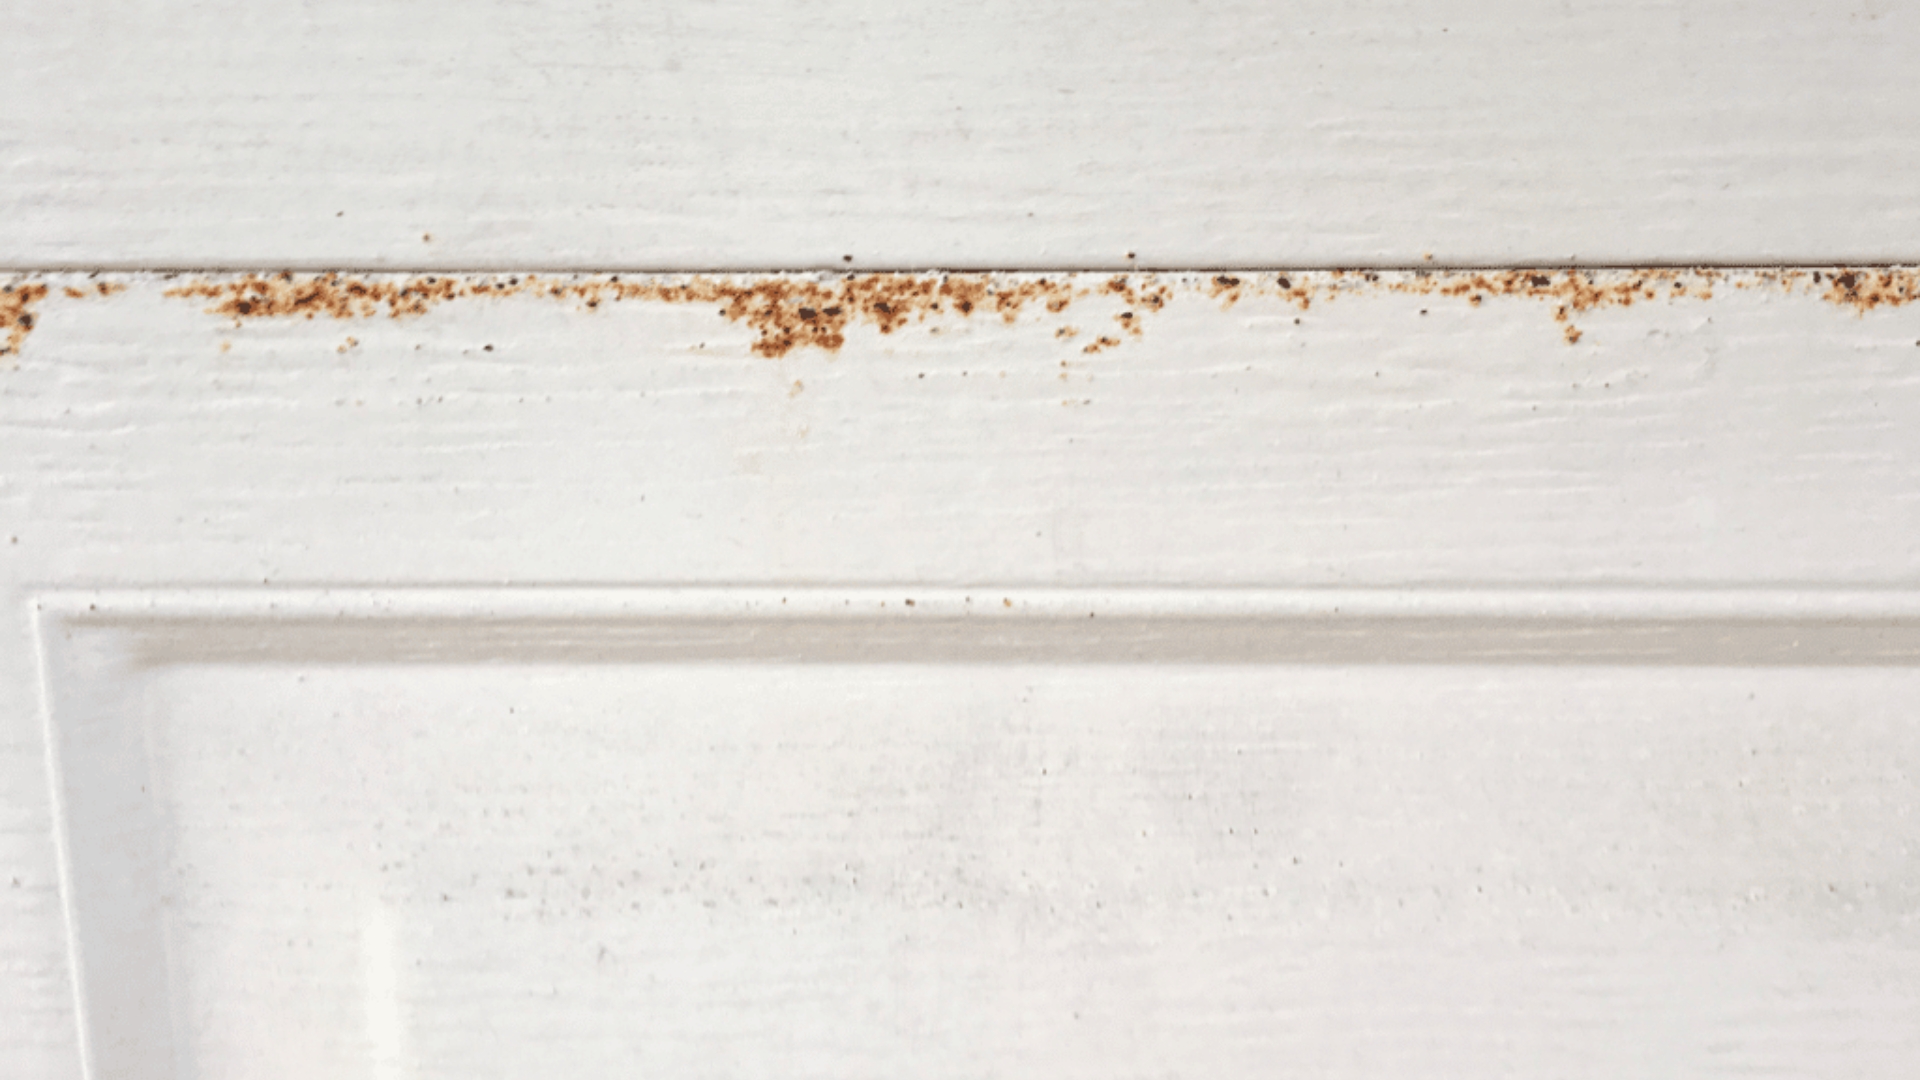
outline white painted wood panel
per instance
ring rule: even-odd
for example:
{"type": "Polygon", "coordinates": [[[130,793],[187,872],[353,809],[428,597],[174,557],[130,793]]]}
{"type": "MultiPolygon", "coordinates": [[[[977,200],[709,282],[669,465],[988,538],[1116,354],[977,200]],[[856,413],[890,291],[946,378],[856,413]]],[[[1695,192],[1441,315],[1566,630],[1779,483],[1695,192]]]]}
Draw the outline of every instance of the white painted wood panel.
{"type": "Polygon", "coordinates": [[[913,607],[881,590],[535,590],[515,592],[144,592],[41,599],[79,965],[96,1074],[124,1077],[518,1076],[564,1064],[571,1075],[1259,1076],[1287,1068],[1331,1075],[1902,1075],[1920,1047],[1920,943],[1913,939],[1912,820],[1920,755],[1920,595],[1013,590],[1007,597],[918,589],[913,607]],[[1775,627],[1787,656],[1740,650],[1730,626],[1775,627]]]}
{"type": "Polygon", "coordinates": [[[726,279],[746,300],[670,302],[682,279],[517,281],[352,277],[374,314],[304,318],[301,289],[228,277],[40,274],[9,281],[27,326],[0,371],[0,548],[8,608],[0,654],[5,1073],[76,1077],[83,1003],[98,1076],[258,1076],[265,1030],[288,1050],[271,1071],[386,1076],[520,1071],[560,1061],[578,1073],[1262,1073],[1279,1061],[1331,1075],[1904,1074],[1920,987],[1913,851],[1920,307],[1898,303],[1908,275],[1669,275],[1622,307],[1624,279],[1302,274],[1060,277],[992,277],[971,313],[912,305],[886,334],[859,279],[726,279]],[[858,307],[832,348],[774,345],[829,316],[813,288],[858,307]],[[684,836],[729,855],[706,874],[635,857],[684,836]],[[572,888],[655,903],[633,873],[677,898],[617,919],[572,888]],[[951,910],[916,888],[974,867],[951,910]],[[879,871],[818,884],[849,847],[879,871]],[[1034,297],[1003,320],[995,295],[1034,297]]]}
{"type": "Polygon", "coordinates": [[[1920,1046],[1914,661],[1920,658],[1920,279],[1889,264],[1919,260],[1920,5],[1904,1],[1184,4],[551,3],[81,4],[9,9],[0,54],[0,301],[0,861],[0,1077],[611,1075],[1619,1075],[1905,1076],[1920,1046]],[[1731,272],[1330,275],[1308,267],[1771,265],[1731,272]],[[991,278],[637,277],[630,272],[944,267],[1024,270],[991,278]],[[246,279],[218,270],[339,267],[342,278],[246,279]]]}
{"type": "Polygon", "coordinates": [[[1888,262],[1920,259],[1914,176],[1920,174],[1920,5],[1906,0],[1615,0],[1583,4],[1490,0],[1256,3],[1018,2],[902,6],[850,0],[633,4],[507,0],[254,4],[217,0],[135,3],[10,4],[0,60],[0,264],[34,269],[185,266],[665,269],[884,267],[1115,268],[1305,265],[1420,264],[1888,262]]]}

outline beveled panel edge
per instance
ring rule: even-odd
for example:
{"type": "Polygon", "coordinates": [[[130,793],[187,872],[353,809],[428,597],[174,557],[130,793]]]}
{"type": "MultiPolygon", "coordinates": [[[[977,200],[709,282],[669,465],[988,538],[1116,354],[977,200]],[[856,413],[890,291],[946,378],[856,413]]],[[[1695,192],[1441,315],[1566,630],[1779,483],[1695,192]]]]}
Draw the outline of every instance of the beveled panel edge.
{"type": "Polygon", "coordinates": [[[550,586],[425,588],[64,590],[39,594],[33,603],[44,641],[91,630],[120,634],[133,664],[307,662],[354,663],[682,663],[712,661],[864,663],[1165,663],[1819,665],[1920,665],[1920,590],[1856,588],[1448,588],[1346,589],[809,585],[805,586],[550,586]]]}

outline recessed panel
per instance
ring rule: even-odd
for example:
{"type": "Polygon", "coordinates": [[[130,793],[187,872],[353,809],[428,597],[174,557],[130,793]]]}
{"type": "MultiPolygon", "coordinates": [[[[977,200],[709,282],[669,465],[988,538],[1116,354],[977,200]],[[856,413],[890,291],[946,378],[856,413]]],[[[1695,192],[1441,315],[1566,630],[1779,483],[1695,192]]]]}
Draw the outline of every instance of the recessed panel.
{"type": "Polygon", "coordinates": [[[1920,871],[1913,859],[1920,672],[1891,666],[1112,661],[829,660],[440,657],[159,658],[128,648],[125,632],[93,628],[67,637],[50,670],[65,682],[62,763],[75,880],[74,915],[96,1075],[153,1077],[820,1076],[1406,1076],[1732,1074],[1898,1075],[1920,1049],[1920,871]]]}

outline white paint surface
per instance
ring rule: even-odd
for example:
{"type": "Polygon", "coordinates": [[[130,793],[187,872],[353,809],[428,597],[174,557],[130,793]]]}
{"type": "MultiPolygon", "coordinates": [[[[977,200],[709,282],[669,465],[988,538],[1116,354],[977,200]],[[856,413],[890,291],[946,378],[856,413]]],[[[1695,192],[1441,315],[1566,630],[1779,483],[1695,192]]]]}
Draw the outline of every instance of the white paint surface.
{"type": "MultiPolygon", "coordinates": [[[[1337,664],[1063,661],[1043,646],[1011,661],[982,661],[980,646],[1029,625],[1055,638],[1098,639],[1098,624],[990,605],[922,658],[740,662],[678,643],[715,635],[715,612],[744,604],[767,612],[732,622],[743,634],[808,617],[816,651],[840,635],[951,618],[847,597],[870,614],[790,616],[771,592],[689,607],[643,593],[562,599],[550,609],[682,610],[658,657],[604,655],[622,620],[578,620],[554,648],[552,615],[474,636],[493,597],[391,594],[343,619],[313,623],[326,598],[264,594],[192,616],[170,596],[61,600],[51,670],[82,696],[53,695],[68,809],[96,1068],[113,1076],[518,1076],[563,1062],[573,1075],[1265,1075],[1274,1065],[1334,1075],[1901,1074],[1920,1046],[1920,944],[1913,936],[1917,649],[1901,665],[1834,668],[1507,662],[1337,664]],[[118,886],[125,861],[98,854],[129,834],[152,856],[150,892],[118,886]],[[435,644],[431,659],[395,657],[378,642],[381,619],[435,644]],[[164,985],[174,1013],[120,1006],[128,984],[164,985]],[[222,646],[221,625],[250,622],[248,653],[222,646]],[[498,651],[517,625],[533,664],[498,651]]],[[[1455,621],[1525,639],[1526,615],[1455,621]]],[[[1420,601],[1382,594],[1342,599],[1404,614],[1420,601]]],[[[831,592],[788,597],[807,610],[832,609],[831,592]]]]}
{"type": "Polygon", "coordinates": [[[1904,1075],[1920,996],[1913,815],[1920,310],[1848,311],[1807,294],[1754,288],[1582,313],[1573,346],[1545,303],[1356,292],[1302,311],[1270,296],[1223,304],[1188,287],[1115,349],[1080,351],[1115,313],[1089,299],[1058,315],[925,320],[887,336],[857,325],[841,351],[754,356],[753,333],[703,306],[469,298],[405,319],[230,321],[140,275],[114,296],[67,297],[91,279],[57,276],[0,394],[0,529],[14,620],[4,633],[6,1067],[16,1076],[75,1077],[83,1029],[96,1077],[572,1075],[1269,1075],[1277,1062],[1320,1075],[1904,1075]]]}
{"type": "Polygon", "coordinates": [[[1854,311],[1768,288],[1580,312],[1575,345],[1546,304],[1357,292],[1303,311],[1268,296],[1225,307],[1204,286],[1217,267],[1913,262],[1920,258],[1920,5],[1904,2],[972,4],[225,3],[100,4],[13,5],[0,36],[0,264],[55,287],[18,352],[0,361],[0,946],[0,1076],[44,1080],[261,1076],[716,1075],[1907,1076],[1920,1048],[1913,704],[1920,552],[1920,307],[1854,311]],[[754,356],[752,331],[700,307],[469,299],[401,320],[223,320],[142,273],[105,299],[83,273],[250,266],[512,270],[1189,267],[1209,272],[1114,349],[1082,353],[1118,308],[854,328],[841,352],[754,356]]]}
{"type": "Polygon", "coordinates": [[[1911,178],[1920,172],[1920,6],[1908,0],[1760,0],[1148,2],[1141,0],[990,0],[961,5],[735,0],[680,4],[423,0],[274,4],[189,0],[137,5],[79,0],[13,7],[0,48],[0,263],[11,265],[675,269],[840,267],[1068,267],[1200,267],[1450,263],[1851,262],[1920,259],[1920,219],[1911,178]]]}

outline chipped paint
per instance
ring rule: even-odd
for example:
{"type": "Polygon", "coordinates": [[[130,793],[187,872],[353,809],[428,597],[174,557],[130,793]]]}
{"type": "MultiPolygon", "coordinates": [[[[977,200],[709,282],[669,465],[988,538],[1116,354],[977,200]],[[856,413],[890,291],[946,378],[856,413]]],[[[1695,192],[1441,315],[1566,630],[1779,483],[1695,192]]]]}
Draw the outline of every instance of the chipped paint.
{"type": "MultiPolygon", "coordinates": [[[[1443,270],[1338,270],[1195,273],[781,273],[758,275],[549,275],[296,273],[208,275],[182,281],[169,274],[165,296],[206,301],[206,312],[234,320],[408,318],[457,300],[524,296],[563,301],[589,312],[609,304],[643,302],[712,306],[718,315],[753,330],[752,352],[773,359],[800,349],[839,350],[855,325],[889,335],[919,324],[991,318],[1013,325],[1032,314],[1057,315],[1080,303],[1095,305],[1093,316],[1114,324],[1075,348],[1096,355],[1143,336],[1154,317],[1175,302],[1201,301],[1225,311],[1253,301],[1276,302],[1302,313],[1345,298],[1381,293],[1448,299],[1476,308],[1496,299],[1524,299],[1544,304],[1566,344],[1577,344],[1590,337],[1575,319],[1597,309],[1711,300],[1718,290],[1736,289],[1808,296],[1860,314],[1920,301],[1920,270],[1913,267],[1728,269],[1710,268],[1443,270]]],[[[37,321],[36,307],[51,297],[77,299],[109,295],[127,288],[124,280],[26,274],[0,292],[0,355],[17,352],[37,321]]],[[[1049,327],[1056,340],[1074,339],[1086,323],[1049,327]]]]}

